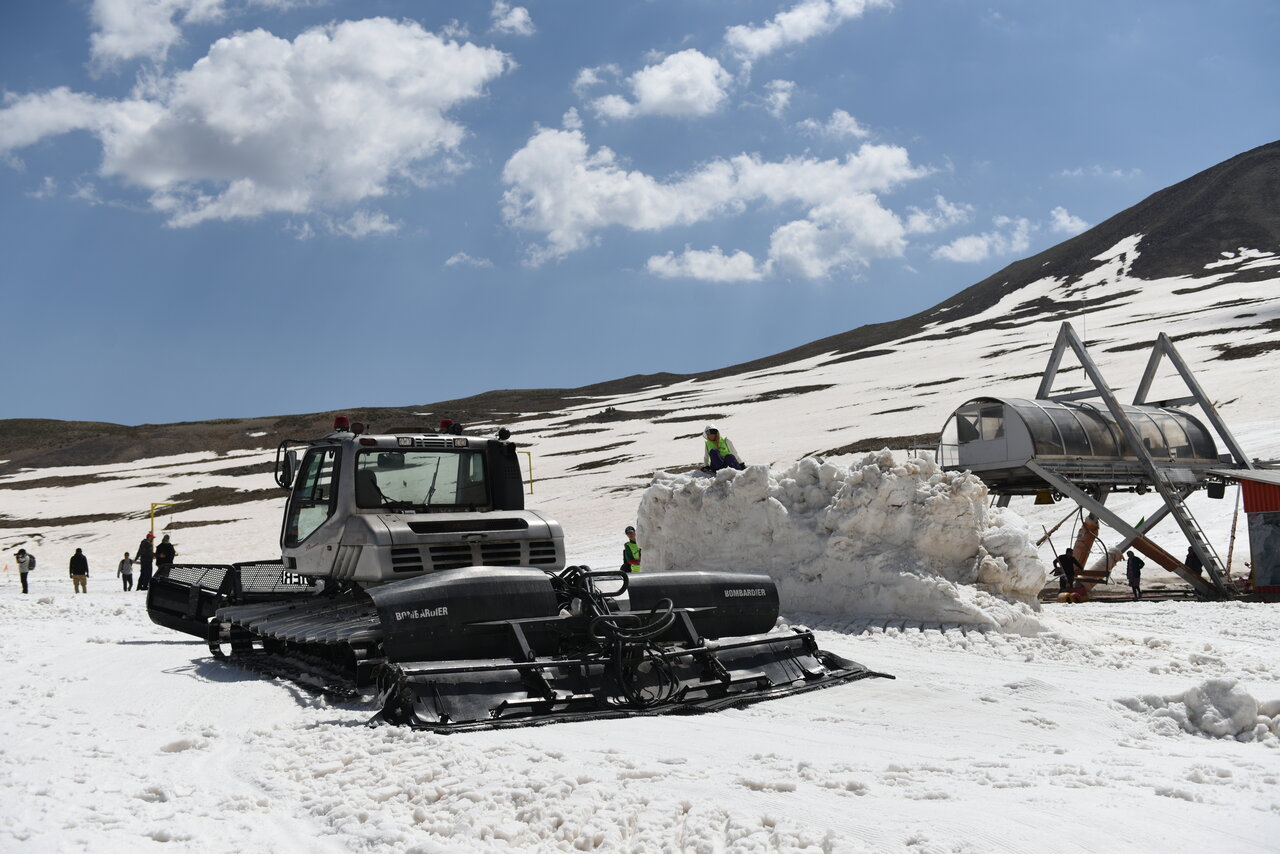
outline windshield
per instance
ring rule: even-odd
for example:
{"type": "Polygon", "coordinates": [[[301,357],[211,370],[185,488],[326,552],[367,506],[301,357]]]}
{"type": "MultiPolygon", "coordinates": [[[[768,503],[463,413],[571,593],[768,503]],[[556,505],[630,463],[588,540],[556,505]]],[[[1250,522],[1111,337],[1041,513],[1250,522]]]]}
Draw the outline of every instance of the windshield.
{"type": "Polygon", "coordinates": [[[359,508],[382,508],[401,512],[482,508],[489,504],[483,453],[475,451],[464,451],[425,449],[385,450],[372,449],[360,451],[356,462],[355,483],[356,503],[359,508]]]}

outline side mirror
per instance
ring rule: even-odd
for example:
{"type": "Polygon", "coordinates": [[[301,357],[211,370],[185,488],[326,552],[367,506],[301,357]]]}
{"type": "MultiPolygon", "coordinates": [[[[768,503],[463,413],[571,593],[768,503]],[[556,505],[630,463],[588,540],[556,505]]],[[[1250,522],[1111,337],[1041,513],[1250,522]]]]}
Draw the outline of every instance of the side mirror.
{"type": "Polygon", "coordinates": [[[276,482],[283,488],[287,489],[291,487],[297,472],[298,466],[297,452],[293,450],[285,452],[277,469],[276,474],[276,482]]]}

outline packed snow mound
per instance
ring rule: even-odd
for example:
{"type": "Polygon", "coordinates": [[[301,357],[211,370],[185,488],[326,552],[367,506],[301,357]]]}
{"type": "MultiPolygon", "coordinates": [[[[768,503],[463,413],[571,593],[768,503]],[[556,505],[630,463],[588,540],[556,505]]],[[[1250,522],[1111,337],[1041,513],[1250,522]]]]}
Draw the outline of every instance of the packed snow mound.
{"type": "Polygon", "coordinates": [[[886,449],[848,466],[807,457],[778,472],[760,464],[741,471],[723,470],[712,477],[659,473],[642,497],[638,514],[645,570],[712,570],[768,573],[777,582],[784,610],[873,619],[901,618],[926,622],[966,624],[1022,633],[1040,632],[1036,595],[1046,582],[1048,569],[1038,556],[1022,519],[1010,511],[988,507],[988,488],[970,473],[944,472],[929,455],[898,460],[886,449]]]}
{"type": "Polygon", "coordinates": [[[1220,678],[1208,680],[1182,693],[1167,696],[1151,695],[1119,699],[1119,703],[1134,711],[1151,717],[1158,731],[1172,735],[1180,731],[1208,738],[1231,739],[1242,742],[1264,742],[1273,747],[1280,747],[1280,700],[1261,703],[1239,685],[1236,679],[1220,678]]]}

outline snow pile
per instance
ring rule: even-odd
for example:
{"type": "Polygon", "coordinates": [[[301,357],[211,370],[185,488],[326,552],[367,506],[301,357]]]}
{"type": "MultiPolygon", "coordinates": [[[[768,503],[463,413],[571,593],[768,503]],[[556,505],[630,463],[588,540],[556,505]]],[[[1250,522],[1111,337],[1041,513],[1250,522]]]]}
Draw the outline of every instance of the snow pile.
{"type": "Polygon", "coordinates": [[[1184,692],[1167,696],[1151,695],[1119,699],[1119,703],[1134,711],[1152,717],[1158,731],[1171,735],[1180,731],[1208,738],[1231,739],[1242,742],[1264,742],[1273,747],[1280,746],[1280,700],[1262,703],[1241,687],[1235,678],[1217,678],[1208,680],[1184,692]]]}
{"type": "Polygon", "coordinates": [[[724,470],[711,477],[659,473],[641,500],[638,516],[646,570],[702,569],[769,573],[777,582],[784,609],[873,619],[900,618],[927,622],[969,624],[1023,633],[1040,632],[1035,596],[1047,580],[1047,567],[1038,557],[1022,520],[1010,511],[988,507],[988,489],[970,473],[943,472],[930,456],[897,460],[887,449],[847,466],[807,457],[779,472],[755,465],[743,471],[724,470]]]}

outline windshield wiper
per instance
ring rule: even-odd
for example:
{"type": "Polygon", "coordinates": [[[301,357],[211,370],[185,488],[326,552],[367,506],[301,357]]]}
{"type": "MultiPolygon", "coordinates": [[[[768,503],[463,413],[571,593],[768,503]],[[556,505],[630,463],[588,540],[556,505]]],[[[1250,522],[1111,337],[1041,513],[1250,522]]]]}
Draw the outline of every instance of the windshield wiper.
{"type": "Polygon", "coordinates": [[[436,458],[436,466],[433,475],[432,481],[425,499],[425,507],[431,507],[432,499],[436,490],[436,484],[440,466],[441,459],[438,455],[436,458]]]}

